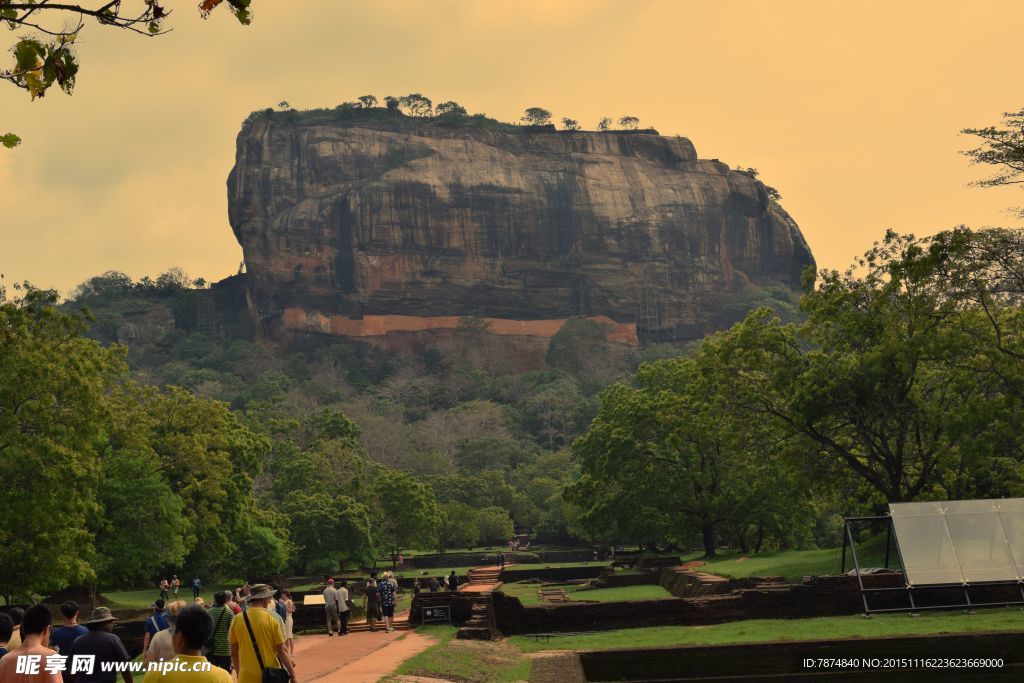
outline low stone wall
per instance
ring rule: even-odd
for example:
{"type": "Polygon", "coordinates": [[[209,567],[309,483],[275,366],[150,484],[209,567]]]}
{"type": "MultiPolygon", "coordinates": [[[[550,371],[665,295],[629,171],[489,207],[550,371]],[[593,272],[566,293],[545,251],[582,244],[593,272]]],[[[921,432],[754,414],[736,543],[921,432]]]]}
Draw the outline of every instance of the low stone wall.
{"type": "Polygon", "coordinates": [[[643,585],[658,585],[661,580],[660,573],[652,571],[645,571],[641,573],[610,573],[605,571],[596,579],[592,580],[591,585],[597,588],[610,588],[643,585]]]}
{"type": "MultiPolygon", "coordinates": [[[[496,592],[494,602],[498,628],[505,634],[590,631],[658,625],[704,625],[751,619],[783,619],[841,615],[863,613],[864,606],[856,577],[848,576],[815,577],[801,585],[767,582],[752,588],[740,588],[726,594],[647,601],[592,603],[558,603],[549,605],[524,607],[518,599],[496,592]]],[[[913,591],[915,603],[918,607],[956,604],[963,601],[962,589],[956,588],[932,589],[918,588],[913,591]]],[[[1019,600],[1019,593],[1013,585],[971,589],[972,600],[977,603],[1019,600]]],[[[872,609],[909,607],[905,590],[873,594],[869,599],[872,609]]],[[[900,574],[879,574],[863,577],[866,587],[880,588],[903,586],[900,574]]]]}
{"type": "Polygon", "coordinates": [[[1015,681],[1024,680],[1024,650],[1019,633],[997,632],[982,632],[967,634],[937,634],[918,636],[775,643],[748,643],[740,645],[701,646],[581,652],[579,658],[588,681],[715,681],[724,680],[767,681],[790,680],[787,676],[799,676],[799,681],[958,681],[962,680],[1015,681]],[[950,669],[860,667],[843,673],[835,669],[817,671],[804,665],[805,658],[885,659],[889,658],[926,659],[942,658],[1003,659],[1002,668],[950,669]]]}
{"type": "Polygon", "coordinates": [[[566,567],[529,567],[517,566],[502,571],[499,577],[501,582],[513,582],[531,579],[538,579],[544,581],[566,581],[597,578],[608,565],[595,562],[592,566],[566,567]]]}

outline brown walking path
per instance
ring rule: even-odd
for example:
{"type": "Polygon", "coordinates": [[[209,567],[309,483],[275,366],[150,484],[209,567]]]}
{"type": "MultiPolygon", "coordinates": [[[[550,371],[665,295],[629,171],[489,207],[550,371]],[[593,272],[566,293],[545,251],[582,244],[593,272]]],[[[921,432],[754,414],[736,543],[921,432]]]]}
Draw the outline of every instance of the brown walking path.
{"type": "Polygon", "coordinates": [[[345,636],[329,636],[322,634],[297,636],[295,643],[296,677],[300,683],[374,683],[391,672],[407,659],[435,644],[436,640],[412,631],[394,631],[390,633],[379,631],[351,633],[345,636]]]}
{"type": "MultiPolygon", "coordinates": [[[[470,571],[470,583],[465,583],[459,586],[459,592],[472,593],[488,593],[497,590],[501,583],[500,581],[492,582],[472,582],[474,572],[481,572],[492,573],[496,576],[500,573],[503,568],[496,565],[488,566],[473,567],[470,571]]],[[[512,566],[513,563],[506,563],[504,567],[512,566]]]]}

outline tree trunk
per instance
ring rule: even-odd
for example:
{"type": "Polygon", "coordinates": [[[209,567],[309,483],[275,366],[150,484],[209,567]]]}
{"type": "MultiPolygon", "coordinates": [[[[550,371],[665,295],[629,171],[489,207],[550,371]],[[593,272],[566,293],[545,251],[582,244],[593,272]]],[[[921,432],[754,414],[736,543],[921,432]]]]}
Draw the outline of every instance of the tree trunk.
{"type": "Polygon", "coordinates": [[[740,548],[741,554],[749,554],[749,543],[747,538],[746,529],[738,533],[737,538],[740,548]]]}
{"type": "Polygon", "coordinates": [[[705,558],[712,558],[716,557],[716,548],[715,529],[713,524],[704,524],[702,529],[703,543],[705,551],[705,558]]]}
{"type": "Polygon", "coordinates": [[[764,537],[764,527],[762,523],[758,528],[757,540],[755,546],[755,553],[760,553],[764,537]]]}

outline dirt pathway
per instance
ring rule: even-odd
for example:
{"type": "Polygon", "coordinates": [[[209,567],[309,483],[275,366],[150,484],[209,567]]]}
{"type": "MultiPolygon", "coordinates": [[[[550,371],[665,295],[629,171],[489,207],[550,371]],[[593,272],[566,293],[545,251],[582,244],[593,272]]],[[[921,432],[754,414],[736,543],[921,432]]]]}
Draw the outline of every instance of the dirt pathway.
{"type": "Polygon", "coordinates": [[[435,640],[412,631],[395,631],[391,633],[379,632],[352,633],[346,636],[306,635],[297,638],[295,652],[297,664],[296,673],[300,683],[363,683],[373,683],[392,672],[400,663],[434,644],[435,640]]]}

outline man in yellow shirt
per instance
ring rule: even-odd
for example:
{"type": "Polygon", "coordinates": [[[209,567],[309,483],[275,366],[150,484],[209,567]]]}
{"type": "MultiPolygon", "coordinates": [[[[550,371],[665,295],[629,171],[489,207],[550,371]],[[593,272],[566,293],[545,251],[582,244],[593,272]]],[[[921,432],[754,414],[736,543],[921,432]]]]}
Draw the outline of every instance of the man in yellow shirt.
{"type": "Polygon", "coordinates": [[[177,616],[175,630],[172,636],[173,647],[176,654],[172,659],[159,662],[160,670],[147,671],[142,683],[234,683],[230,673],[209,663],[202,653],[203,646],[212,633],[214,625],[211,617],[202,606],[193,605],[181,609],[177,616]]]}
{"type": "Polygon", "coordinates": [[[229,637],[233,667],[238,673],[238,683],[262,683],[262,669],[267,668],[284,668],[289,675],[292,683],[296,683],[292,662],[285,647],[284,634],[277,621],[266,609],[273,596],[273,589],[267,584],[256,584],[253,588],[245,611],[233,619],[229,632],[229,637]],[[252,641],[255,640],[259,650],[259,659],[252,641]]]}

